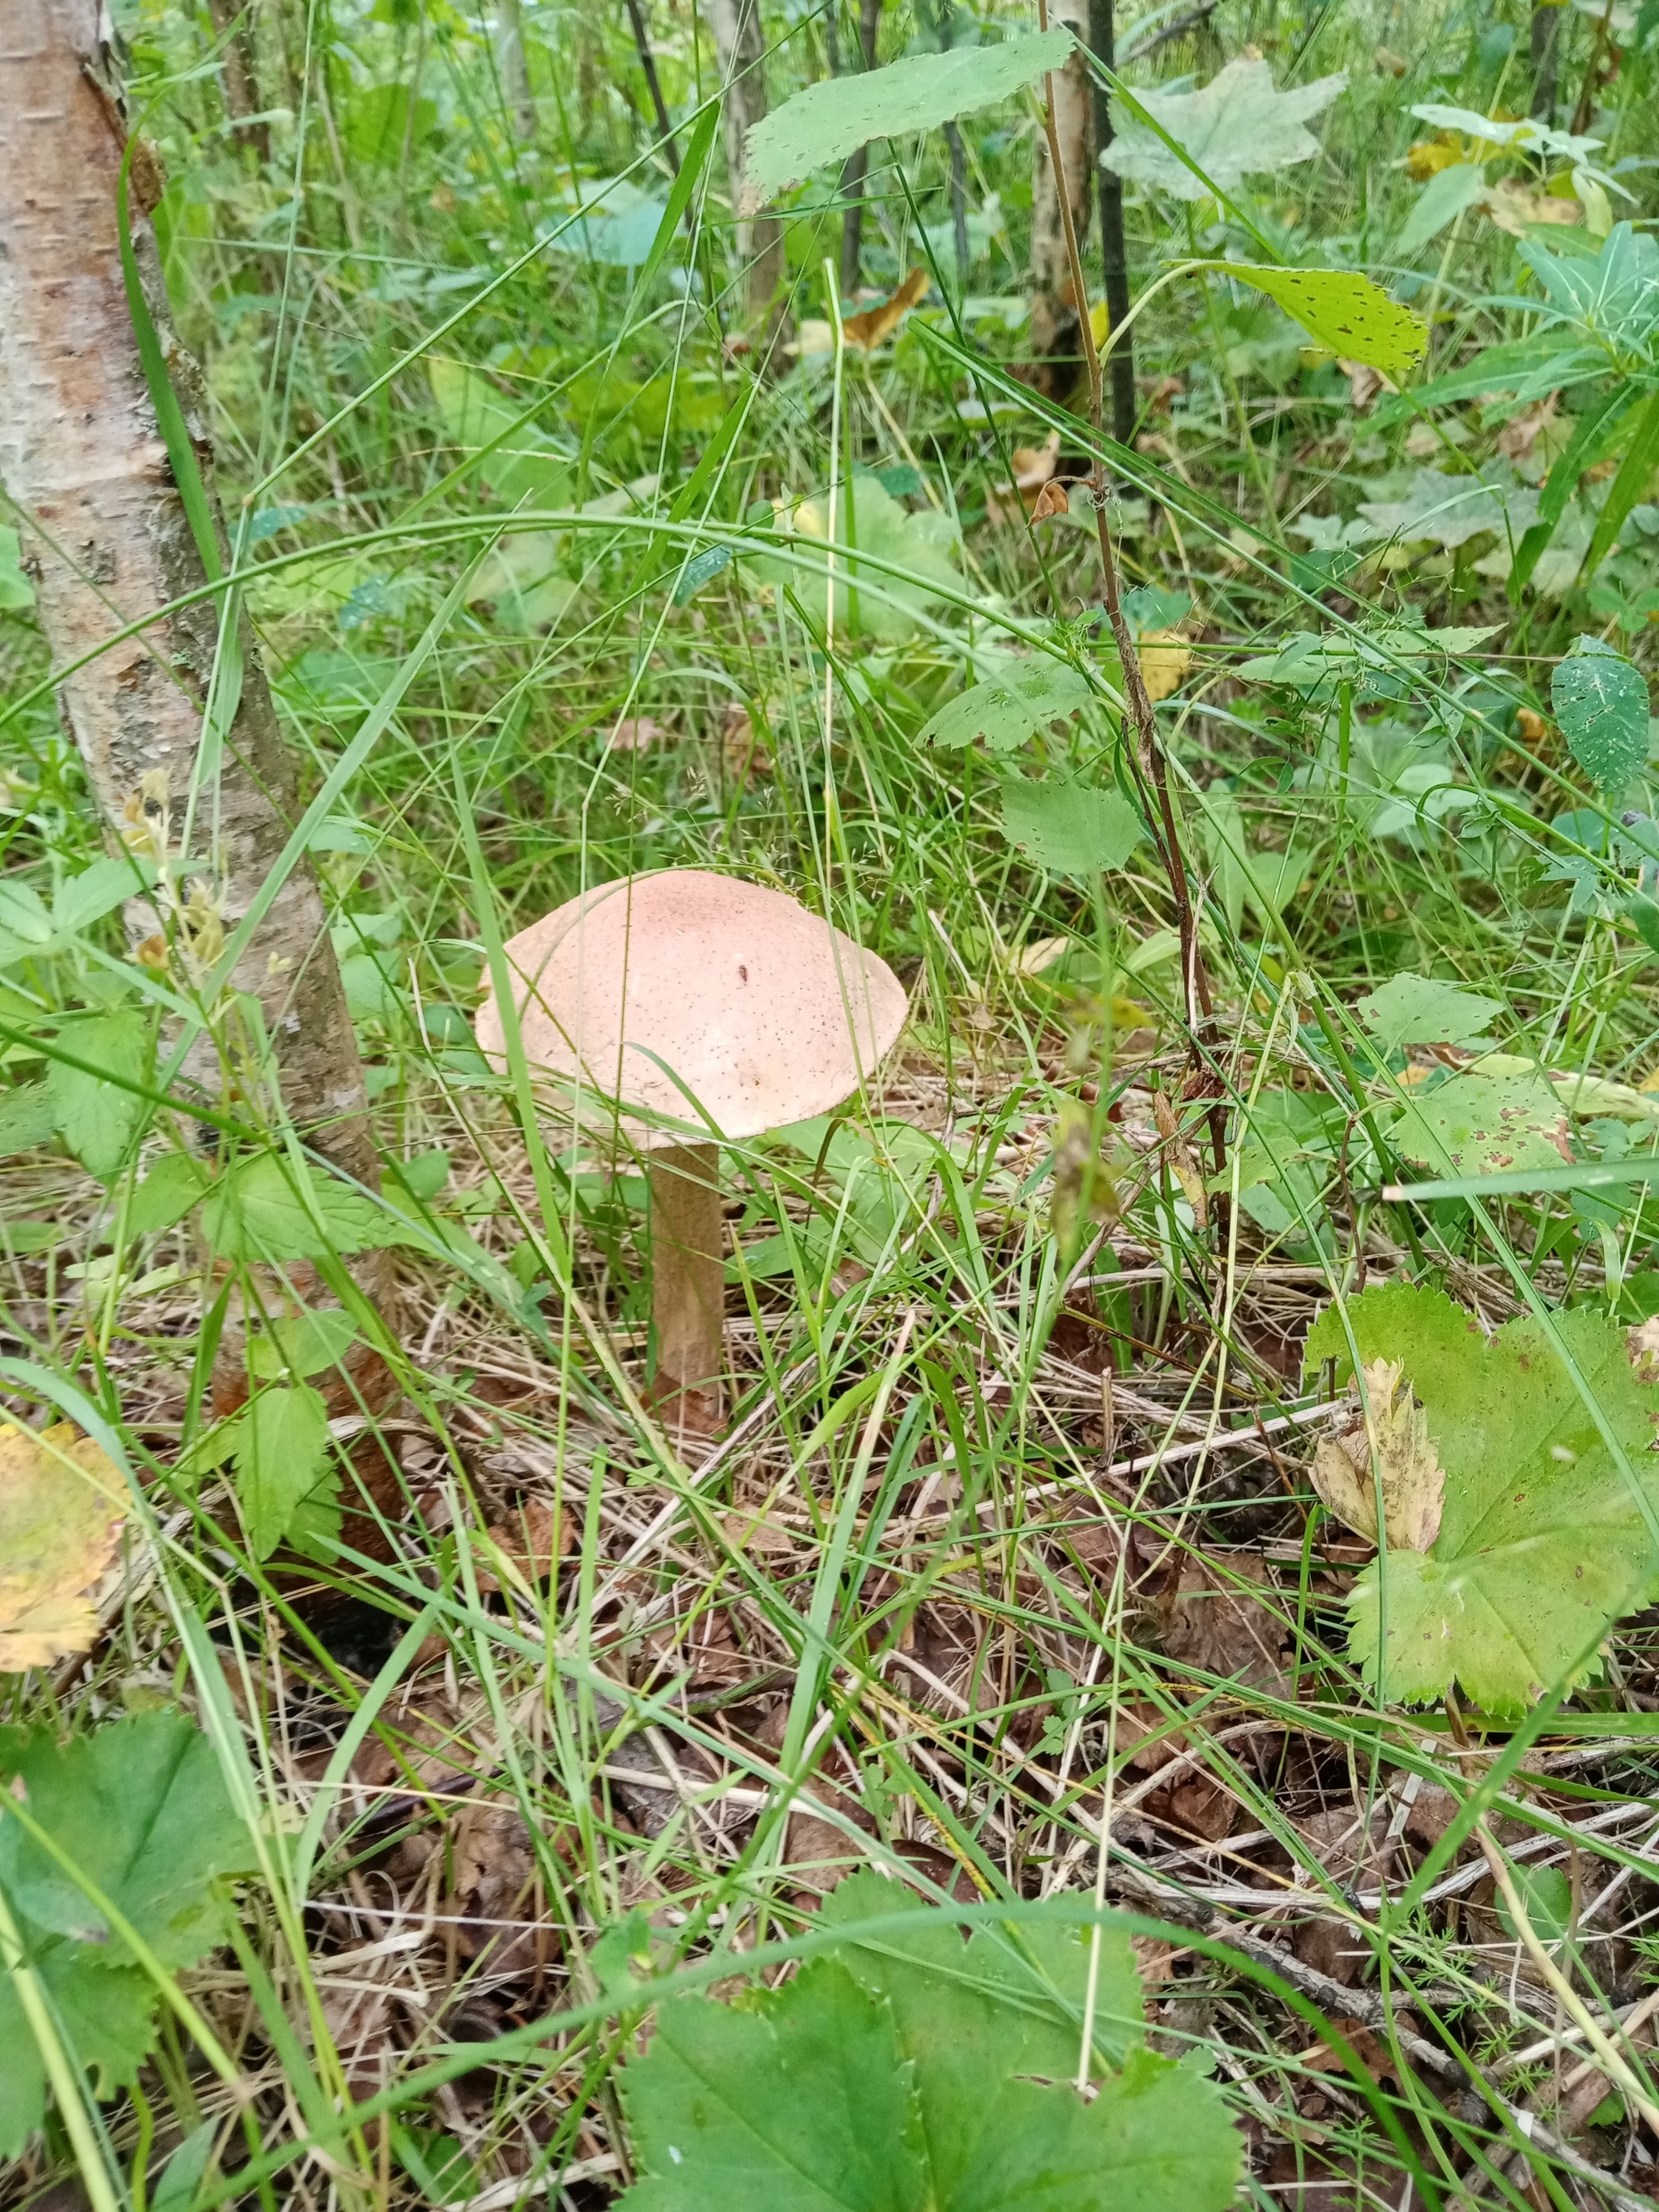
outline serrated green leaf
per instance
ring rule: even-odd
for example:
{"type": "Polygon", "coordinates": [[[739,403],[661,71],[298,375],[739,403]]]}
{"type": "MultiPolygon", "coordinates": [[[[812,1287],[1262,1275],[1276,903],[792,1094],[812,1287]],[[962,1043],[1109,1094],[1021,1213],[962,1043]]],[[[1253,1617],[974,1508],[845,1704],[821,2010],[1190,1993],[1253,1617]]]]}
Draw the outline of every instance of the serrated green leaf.
{"type": "MultiPolygon", "coordinates": [[[[1230,62],[1205,88],[1188,93],[1137,92],[1137,100],[1221,192],[1232,193],[1249,174],[1268,172],[1315,157],[1322,149],[1303,125],[1324,110],[1346,87],[1345,72],[1282,91],[1275,90],[1268,62],[1241,58],[1230,62]]],[[[1203,199],[1209,188],[1116,96],[1112,100],[1113,137],[1101,161],[1113,173],[1191,201],[1203,199]]]]}
{"type": "Polygon", "coordinates": [[[1632,661],[1597,638],[1580,636],[1557,667],[1552,679],[1552,707],[1575,760],[1597,784],[1614,793],[1622,790],[1640,773],[1647,760],[1650,706],[1647,680],[1632,661]]]}
{"type": "Polygon", "coordinates": [[[902,2057],[890,2008],[872,2002],[842,1963],[814,1960],[774,1994],[744,2009],[696,1997],[663,2004],[650,2049],[623,2069],[623,2093],[638,2164],[647,2176],[619,2201],[623,2212],[922,2212],[927,2202],[908,2064],[902,2057]]]}
{"type": "Polygon", "coordinates": [[[1388,1128],[1389,1139],[1406,1158],[1444,1174],[1480,1176],[1535,1168],[1557,1167],[1573,1158],[1568,1138],[1568,1121],[1556,1091],[1542,1074],[1494,1077],[1467,1073],[1452,1078],[1407,1103],[1388,1128]]]}
{"type": "Polygon", "coordinates": [[[881,69],[825,79],[792,97],[751,127],[745,141],[744,171],[748,197],[755,206],[872,141],[925,132],[1010,97],[1051,70],[1063,69],[1075,43],[1070,31],[1059,27],[993,46],[963,46],[908,57],[881,69]]]}
{"type": "MultiPolygon", "coordinates": [[[[209,1886],[215,1875],[247,1869],[258,1863],[251,1839],[230,1806],[210,1743],[183,1713],[165,1711],[129,1718],[60,1746],[46,1730],[36,1731],[0,1759],[3,1777],[40,1827],[49,1832],[168,1969],[191,1965],[219,1940],[222,1922],[209,1886]]],[[[15,1821],[0,1819],[0,1881],[10,1894],[19,1884],[64,1878],[54,1858],[15,1821]]],[[[96,1948],[105,1967],[134,1964],[118,1933],[96,1948]]]]}
{"type": "Polygon", "coordinates": [[[964,747],[978,738],[994,753],[1012,753],[1039,731],[1089,705],[1096,696],[1083,674],[1068,663],[1043,657],[1023,670],[976,684],[940,707],[922,727],[916,742],[964,747]]]}
{"type": "MultiPolygon", "coordinates": [[[[82,2067],[92,2075],[96,2094],[104,2098],[134,2081],[155,2044],[154,1993],[146,1975],[135,1969],[113,1969],[100,1964],[93,1948],[60,1938],[26,1943],[27,1961],[39,1978],[64,2040],[82,2067]]],[[[0,1975],[0,2160],[17,2159],[46,2115],[46,2069],[11,1974],[0,1975]]]]}
{"type": "Polygon", "coordinates": [[[237,1261],[280,1261],[377,1249],[398,1242],[398,1226],[371,1199],[319,1172],[307,1177],[308,1208],[299,1186],[300,1170],[288,1158],[265,1152],[237,1165],[215,1184],[202,1206],[201,1226],[209,1245],[222,1257],[237,1261]]]}
{"type": "Polygon", "coordinates": [[[149,1018],[140,1009],[130,1007],[67,1025],[60,1033],[60,1042],[85,1067],[54,1059],[49,1068],[46,1085],[58,1130],[90,1175],[107,1183],[119,1169],[138,1125],[149,1109],[132,1086],[143,1082],[149,1054],[149,1018]]]}
{"type": "Polygon", "coordinates": [[[1039,866],[1054,874],[1085,878],[1124,866],[1144,834],[1140,817],[1121,795],[1056,779],[1040,782],[1013,776],[1001,786],[1001,813],[1005,834],[1039,866]]]}
{"type": "Polygon", "coordinates": [[[236,1489],[251,1550],[259,1559],[268,1557],[290,1532],[303,1505],[321,1489],[325,1507],[331,1503],[331,1492],[337,1481],[328,1464],[329,1421],[326,1405],[320,1393],[306,1383],[295,1386],[269,1385],[254,1395],[243,1418],[236,1446],[236,1489]]]}
{"type": "Polygon", "coordinates": [[[1427,325],[1413,311],[1390,298],[1374,281],[1359,272],[1312,269],[1283,269],[1227,263],[1224,272],[1271,297],[1304,327],[1316,341],[1340,356],[1372,366],[1396,381],[1404,378],[1427,350],[1427,325]]]}
{"type": "Polygon", "coordinates": [[[45,1082],[17,1086],[0,1092],[0,1158],[46,1143],[54,1133],[57,1124],[55,1109],[45,1082]]]}
{"type": "Polygon", "coordinates": [[[203,1198],[211,1185],[211,1175],[205,1164],[183,1152],[168,1152],[149,1171],[134,1192],[128,1206],[127,1227],[133,1235],[160,1234],[179,1224],[203,1198]]]}
{"type": "Polygon", "coordinates": [[[72,936],[105,916],[155,881],[155,868],[135,855],[103,858],[61,884],[54,898],[52,913],[54,934],[60,937],[72,936]]]}
{"type": "Polygon", "coordinates": [[[339,1309],[322,1308],[271,1321],[267,1334],[248,1340],[248,1371],[263,1380],[288,1374],[302,1379],[336,1366],[358,1337],[352,1317],[339,1309]]]}
{"type": "Polygon", "coordinates": [[[1500,1002],[1464,990],[1456,985],[1404,970],[1360,999],[1353,1008],[1362,1024],[1371,1032],[1379,1050],[1385,1054],[1408,1043],[1461,1042],[1480,1035],[1503,1009],[1500,1002]]]}
{"type": "MultiPolygon", "coordinates": [[[[1421,1405],[1446,1480],[1440,1532],[1429,1553],[1392,1552],[1366,1571],[1350,1598],[1352,1651],[1367,1677],[1391,1703],[1436,1701],[1456,1682],[1481,1709],[1498,1716],[1518,1713],[1571,1671],[1605,1627],[1650,1596],[1659,1565],[1644,1517],[1543,1325],[1529,1318],[1509,1322],[1487,1343],[1472,1316],[1440,1291],[1393,1284],[1347,1302],[1346,1314],[1361,1362],[1397,1361],[1421,1405]]],[[[1578,1310],[1557,1314],[1553,1324],[1648,1492],[1659,1503],[1659,1475],[1649,1450],[1659,1417],[1659,1384],[1638,1380],[1621,1328],[1597,1311],[1578,1310]]],[[[1340,1380],[1352,1367],[1340,1314],[1330,1307],[1310,1331],[1305,1354],[1309,1371],[1332,1357],[1340,1380]]]]}

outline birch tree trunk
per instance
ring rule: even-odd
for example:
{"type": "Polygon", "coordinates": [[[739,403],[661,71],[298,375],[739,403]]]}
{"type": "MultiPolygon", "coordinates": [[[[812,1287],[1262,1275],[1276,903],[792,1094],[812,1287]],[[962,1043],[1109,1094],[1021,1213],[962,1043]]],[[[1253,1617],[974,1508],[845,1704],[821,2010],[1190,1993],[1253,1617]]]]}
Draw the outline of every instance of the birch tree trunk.
{"type": "MultiPolygon", "coordinates": [[[[113,844],[137,817],[178,830],[199,748],[218,639],[216,602],[207,599],[115,644],[111,635],[205,582],[204,565],[174,480],[142,368],[119,263],[116,193],[125,128],[107,92],[99,0],[4,0],[8,50],[0,70],[0,483],[15,505],[26,555],[36,579],[39,618],[55,665],[69,668],[58,696],[113,844]]],[[[230,988],[258,1002],[283,1106],[317,1151],[372,1188],[379,1176],[360,1061],[314,876],[305,864],[290,873],[233,974],[230,988]]],[[[257,644],[245,617],[240,627],[244,678],[215,792],[203,793],[193,844],[217,876],[202,886],[227,934],[236,927],[286,842],[296,816],[293,786],[257,644]]],[[[151,227],[135,189],[131,233],[151,309],[205,477],[211,457],[198,372],[172,339],[151,227]]],[[[385,1254],[353,1262],[353,1273],[381,1310],[389,1310],[392,1281],[385,1254]]],[[[213,1095],[221,1088],[221,1060],[210,1040],[188,1060],[185,1080],[213,1095]]],[[[252,1069],[237,1069],[237,1113],[247,1117],[258,1105],[252,1069]]],[[[155,908],[135,901],[128,922],[135,939],[155,930],[155,908]]]]}
{"type": "MultiPolygon", "coordinates": [[[[1084,371],[1079,316],[1088,306],[1074,300],[1060,210],[1060,184],[1054,176],[1046,136],[1039,131],[1035,140],[1031,241],[1033,383],[1049,398],[1069,399],[1084,371]]],[[[1073,222],[1080,244],[1087,228],[1092,181],[1091,94],[1085,55],[1075,48],[1063,69],[1052,76],[1054,118],[1073,222]]],[[[1050,22],[1073,29],[1081,42],[1087,40],[1087,0],[1060,0],[1049,9],[1050,22]]]]}
{"type": "Polygon", "coordinates": [[[738,210],[736,251],[743,271],[745,312],[751,323],[771,318],[787,274],[783,227],[775,214],[742,214],[744,172],[744,142],[746,131],[769,112],[762,57],[764,50],[758,0],[708,0],[708,18],[714,35],[723,86],[723,123],[729,185],[734,210],[738,210]]]}

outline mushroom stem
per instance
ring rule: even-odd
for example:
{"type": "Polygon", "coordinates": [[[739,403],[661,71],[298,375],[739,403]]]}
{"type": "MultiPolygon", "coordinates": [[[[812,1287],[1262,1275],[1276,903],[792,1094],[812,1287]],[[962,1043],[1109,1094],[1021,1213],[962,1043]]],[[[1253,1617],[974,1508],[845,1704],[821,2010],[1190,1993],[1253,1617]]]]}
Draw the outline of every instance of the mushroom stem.
{"type": "Polygon", "coordinates": [[[723,1224],[716,1145],[702,1144],[667,1148],[650,1155],[647,1171],[652,1199],[653,1313],[657,1350],[655,1395],[672,1429],[705,1435],[716,1434],[720,1422],[724,1306],[723,1224]]]}

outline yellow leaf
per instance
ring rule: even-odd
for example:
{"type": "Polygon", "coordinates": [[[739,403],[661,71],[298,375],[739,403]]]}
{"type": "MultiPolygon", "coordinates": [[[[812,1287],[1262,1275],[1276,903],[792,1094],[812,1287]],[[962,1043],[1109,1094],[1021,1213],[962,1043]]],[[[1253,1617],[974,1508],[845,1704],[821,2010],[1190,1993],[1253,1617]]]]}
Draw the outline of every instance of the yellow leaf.
{"type": "Polygon", "coordinates": [[[1176,630],[1149,630],[1142,635],[1138,647],[1143,677],[1149,698],[1156,703],[1169,697],[1180,687],[1192,660],[1191,645],[1176,630]]]}
{"type": "Polygon", "coordinates": [[[21,1671],[89,1648],[97,1633],[97,1614],[88,1596],[113,1556],[125,1510],[125,1493],[119,1473],[98,1445],[64,1422],[37,1433],[8,1425],[0,1430],[0,1673],[21,1671]]]}
{"type": "Polygon", "coordinates": [[[1466,157],[1461,137],[1453,133],[1442,133],[1432,140],[1415,143],[1409,148],[1406,165],[1408,176],[1415,182],[1426,183],[1443,169],[1462,163],[1466,157]]]}
{"type": "Polygon", "coordinates": [[[1446,1480],[1427,1430],[1427,1416],[1403,1381],[1403,1365],[1377,1359],[1364,1368],[1368,1417],[1349,1432],[1318,1442],[1313,1472],[1314,1486],[1328,1510],[1348,1528],[1372,1542],[1377,1541],[1376,1489],[1381,1488],[1387,1542],[1390,1549],[1426,1553],[1438,1535],[1446,1480]]]}
{"type": "Polygon", "coordinates": [[[1111,326],[1109,307],[1103,301],[1091,310],[1091,330],[1097,349],[1103,349],[1110,335],[1111,326]]]}

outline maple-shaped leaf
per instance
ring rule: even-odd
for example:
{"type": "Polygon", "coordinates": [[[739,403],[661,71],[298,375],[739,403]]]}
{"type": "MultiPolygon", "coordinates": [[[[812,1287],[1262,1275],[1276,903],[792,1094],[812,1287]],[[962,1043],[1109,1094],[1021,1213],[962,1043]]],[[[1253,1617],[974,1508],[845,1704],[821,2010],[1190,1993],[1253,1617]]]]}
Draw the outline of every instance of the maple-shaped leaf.
{"type": "Polygon", "coordinates": [[[21,1671],[89,1648],[97,1633],[98,1615],[88,1595],[113,1557],[125,1511],[125,1492],[121,1476],[100,1446],[63,1422],[38,1433],[11,1425],[0,1428],[0,1673],[21,1671]]]}
{"type": "MultiPolygon", "coordinates": [[[[55,2002],[66,2045],[101,2094],[132,2080],[149,2049],[156,1990],[136,1963],[114,1916],[130,1926],[164,1971],[192,1964],[221,1939],[222,1920],[212,1878],[251,1869],[257,1857],[246,1828],[232,1810],[210,1744],[182,1713],[166,1711],[134,1717],[60,1746],[48,1730],[0,1730],[0,1785],[60,1847],[66,1868],[15,1819],[0,1818],[0,1881],[21,1930],[26,1961],[55,2002]],[[76,1874],[113,1910],[107,1921],[76,1874]]],[[[41,2117],[45,2075],[11,1976],[0,1979],[0,2158],[15,2155],[41,2117]]]]}
{"type": "MultiPolygon", "coordinates": [[[[1659,1581],[1659,1554],[1632,1489],[1600,1433],[1548,1331],[1531,1317],[1507,1322],[1488,1342],[1471,1315],[1440,1291],[1391,1284],[1325,1310],[1309,1335],[1307,1365],[1334,1358],[1340,1379],[1353,1370],[1349,1334],[1362,1364],[1382,1360],[1400,1366],[1426,1418],[1426,1434],[1445,1475],[1440,1529],[1429,1552],[1387,1551],[1366,1571],[1350,1597],[1352,1654],[1389,1701],[1414,1705],[1441,1698],[1455,1683],[1490,1714],[1515,1715],[1563,1679],[1584,1680],[1595,1640],[1622,1614],[1648,1601],[1659,1581]]],[[[1659,1423],[1659,1384],[1636,1373],[1623,1330],[1601,1313],[1585,1309],[1557,1314],[1552,1324],[1649,1497],[1659,1506],[1659,1468],[1650,1450],[1659,1423]]]]}
{"type": "Polygon", "coordinates": [[[1504,544],[1518,545],[1525,532],[1537,520],[1540,494],[1518,483],[1507,462],[1485,464],[1477,472],[1456,475],[1432,469],[1418,469],[1402,498],[1361,502],[1358,510],[1375,538],[1389,538],[1403,543],[1428,542],[1452,550],[1485,532],[1495,532],[1504,544]]]}
{"type": "Polygon", "coordinates": [[[1318,1442],[1312,1474],[1315,1487],[1328,1509],[1349,1528],[1375,1543],[1378,1540],[1377,1493],[1380,1488],[1388,1549],[1425,1552],[1436,1540],[1442,1516],[1445,1478],[1427,1434],[1426,1414],[1415,1404],[1401,1365],[1379,1359],[1364,1366],[1365,1401],[1363,1417],[1357,1427],[1318,1442]]]}
{"type": "Polygon", "coordinates": [[[1458,1075],[1411,1100],[1388,1127],[1389,1140],[1408,1158],[1443,1174],[1478,1176],[1533,1168],[1556,1167],[1574,1158],[1568,1139],[1568,1119],[1559,1095],[1545,1076],[1531,1071],[1523,1075],[1492,1076],[1471,1073],[1458,1075]]]}
{"type": "Polygon", "coordinates": [[[1113,139],[1101,160],[1115,173],[1193,202],[1206,198],[1212,187],[1231,194],[1247,175],[1268,172],[1312,158],[1321,150],[1319,143],[1303,126],[1346,89],[1346,74],[1340,72],[1303,86],[1277,91],[1267,61],[1237,58],[1228,64],[1206,87],[1190,93],[1139,92],[1138,102],[1205,173],[1202,180],[1116,97],[1112,100],[1113,139]]]}

